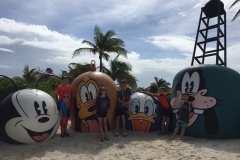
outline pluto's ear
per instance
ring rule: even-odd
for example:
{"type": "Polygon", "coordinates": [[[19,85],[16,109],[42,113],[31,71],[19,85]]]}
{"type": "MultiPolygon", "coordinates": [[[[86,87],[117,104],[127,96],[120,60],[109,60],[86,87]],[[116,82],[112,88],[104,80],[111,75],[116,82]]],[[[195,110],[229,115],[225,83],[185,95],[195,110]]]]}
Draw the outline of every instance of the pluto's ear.
{"type": "Polygon", "coordinates": [[[204,111],[205,122],[204,120],[205,130],[208,134],[217,134],[219,131],[219,125],[217,116],[215,111],[214,108],[210,108],[204,111]]]}

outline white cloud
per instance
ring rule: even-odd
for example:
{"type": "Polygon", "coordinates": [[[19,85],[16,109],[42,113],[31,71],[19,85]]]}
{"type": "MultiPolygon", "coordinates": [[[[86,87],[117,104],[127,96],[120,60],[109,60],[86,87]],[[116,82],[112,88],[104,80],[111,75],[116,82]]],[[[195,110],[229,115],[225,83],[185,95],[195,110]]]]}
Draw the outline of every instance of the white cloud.
{"type": "Polygon", "coordinates": [[[181,16],[183,17],[187,17],[186,13],[185,12],[181,12],[177,14],[181,16]]]}
{"type": "Polygon", "coordinates": [[[191,58],[190,54],[184,56],[184,58],[167,58],[163,59],[159,58],[150,58],[152,57],[142,59],[140,55],[141,54],[139,54],[135,52],[132,52],[128,54],[128,59],[125,59],[121,57],[120,60],[125,61],[131,64],[133,68],[132,72],[134,76],[136,76],[139,81],[138,85],[147,87],[150,83],[154,81],[153,77],[157,77],[166,79],[168,82],[172,83],[173,78],[178,71],[190,65],[191,58]]]}
{"type": "Polygon", "coordinates": [[[9,52],[15,52],[9,49],[4,48],[0,48],[0,51],[9,52]]]}
{"type": "Polygon", "coordinates": [[[6,68],[4,69],[11,68],[9,66],[1,65],[0,64],[0,68],[6,68]]]}
{"type": "Polygon", "coordinates": [[[205,6],[205,4],[209,1],[207,0],[200,0],[198,3],[193,6],[193,8],[200,8],[205,6]]]}
{"type": "Polygon", "coordinates": [[[82,42],[83,39],[79,39],[75,37],[69,35],[65,35],[57,32],[49,30],[46,26],[36,25],[32,25],[14,21],[15,20],[10,20],[5,18],[1,18],[0,21],[0,32],[2,32],[10,34],[15,37],[14,39],[8,38],[10,37],[2,36],[0,38],[0,45],[3,44],[11,44],[18,43],[22,45],[26,45],[38,48],[50,50],[66,55],[71,55],[75,49],[82,47],[86,47],[86,45],[83,45],[82,42]]]}
{"type": "MultiPolygon", "coordinates": [[[[17,43],[18,42],[22,40],[17,38],[13,39],[12,39],[8,37],[4,36],[0,36],[0,45],[11,45],[17,43]]],[[[0,21],[1,23],[1,19],[0,21]]]]}
{"type": "Polygon", "coordinates": [[[186,52],[191,52],[193,51],[193,47],[194,45],[195,39],[190,37],[184,36],[178,36],[166,35],[164,36],[153,36],[145,38],[143,38],[145,41],[153,44],[163,49],[168,50],[174,50],[172,49],[178,50],[182,52],[188,51],[186,52]]]}

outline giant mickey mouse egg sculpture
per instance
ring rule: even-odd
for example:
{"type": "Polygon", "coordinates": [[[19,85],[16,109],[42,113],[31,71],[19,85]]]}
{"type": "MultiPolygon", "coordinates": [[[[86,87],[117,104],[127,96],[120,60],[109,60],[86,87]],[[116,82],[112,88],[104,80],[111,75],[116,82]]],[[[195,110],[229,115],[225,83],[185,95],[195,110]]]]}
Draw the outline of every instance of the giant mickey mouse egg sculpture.
{"type": "Polygon", "coordinates": [[[126,119],[127,119],[126,124],[126,129],[129,130],[139,132],[139,131],[144,132],[151,132],[159,130],[159,128],[162,119],[161,108],[159,100],[155,97],[151,95],[144,93],[143,93],[136,92],[131,95],[131,100],[130,105],[127,112],[125,113],[127,114],[126,119]]]}
{"type": "Polygon", "coordinates": [[[114,120],[115,120],[115,116],[114,114],[116,105],[117,97],[117,88],[113,80],[107,75],[103,73],[94,71],[95,72],[87,72],[80,75],[72,82],[71,109],[70,113],[71,119],[71,128],[76,131],[81,132],[98,133],[99,131],[98,119],[96,115],[96,108],[95,106],[96,98],[99,94],[100,89],[98,88],[102,86],[103,86],[107,89],[107,94],[110,100],[110,108],[108,111],[108,129],[114,129],[115,125],[114,120]]]}
{"type": "Polygon", "coordinates": [[[50,95],[40,90],[34,89],[23,89],[25,90],[20,90],[11,94],[4,99],[0,104],[0,140],[1,140],[7,143],[16,144],[26,144],[42,142],[47,140],[51,138],[55,135],[57,130],[59,126],[60,119],[59,118],[59,113],[57,109],[56,103],[50,95]]]}
{"type": "MultiPolygon", "coordinates": [[[[173,113],[177,114],[179,105],[181,101],[182,97],[182,93],[187,92],[189,95],[189,99],[192,103],[192,110],[189,114],[189,121],[188,126],[186,130],[186,135],[196,137],[216,139],[225,138],[240,138],[240,100],[240,74],[232,69],[226,67],[215,65],[198,65],[200,66],[189,67],[182,70],[175,76],[173,83],[174,85],[178,81],[178,85],[176,89],[172,94],[171,104],[173,111],[173,113]]],[[[176,122],[176,117],[174,117],[174,118],[176,122]]]]}

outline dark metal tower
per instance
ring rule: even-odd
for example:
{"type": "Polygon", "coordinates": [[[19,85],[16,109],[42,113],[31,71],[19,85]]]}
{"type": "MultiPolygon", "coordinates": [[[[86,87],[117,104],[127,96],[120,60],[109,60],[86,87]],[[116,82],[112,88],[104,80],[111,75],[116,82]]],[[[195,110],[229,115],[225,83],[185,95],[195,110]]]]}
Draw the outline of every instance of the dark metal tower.
{"type": "Polygon", "coordinates": [[[226,48],[226,13],[224,9],[224,4],[219,0],[210,0],[201,10],[201,12],[199,22],[194,49],[193,54],[191,65],[194,65],[195,60],[198,64],[204,64],[205,59],[206,57],[215,56],[217,65],[221,65],[225,66],[227,65],[226,48]],[[216,43],[216,47],[213,49],[207,49],[207,44],[210,44],[208,43],[214,44],[212,43],[216,43]],[[196,55],[196,51],[197,47],[201,50],[201,55],[196,55]],[[210,20],[215,18],[216,21],[215,24],[210,24],[210,20]],[[213,30],[217,31],[213,37],[209,35],[213,30]],[[203,25],[202,29],[199,28],[203,25]],[[199,37],[199,33],[201,37],[203,38],[199,37]],[[202,39],[201,41],[198,39],[202,39]]]}

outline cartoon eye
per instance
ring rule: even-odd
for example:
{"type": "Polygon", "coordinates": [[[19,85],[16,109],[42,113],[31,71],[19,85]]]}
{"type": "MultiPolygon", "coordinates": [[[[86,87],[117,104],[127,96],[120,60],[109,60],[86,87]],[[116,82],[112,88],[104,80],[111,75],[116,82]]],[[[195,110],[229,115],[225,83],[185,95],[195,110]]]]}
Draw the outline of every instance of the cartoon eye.
{"type": "Polygon", "coordinates": [[[194,72],[191,77],[191,81],[190,85],[189,89],[190,87],[189,91],[192,92],[197,93],[199,88],[200,82],[200,77],[198,73],[196,72],[194,72]]]}
{"type": "Polygon", "coordinates": [[[188,92],[189,85],[190,77],[188,72],[186,72],[182,80],[182,91],[181,89],[182,93],[187,92],[188,92]]]}
{"type": "Polygon", "coordinates": [[[87,102],[89,98],[88,97],[88,91],[86,87],[87,86],[81,86],[80,93],[81,100],[83,103],[87,102]]]}
{"type": "Polygon", "coordinates": [[[41,114],[41,110],[38,108],[40,107],[38,103],[35,101],[34,100],[34,105],[37,115],[40,115],[41,114]]]}
{"type": "Polygon", "coordinates": [[[185,92],[188,92],[188,87],[189,85],[188,84],[190,83],[186,82],[185,85],[185,92]]]}
{"type": "Polygon", "coordinates": [[[88,85],[89,99],[90,100],[96,99],[97,95],[96,87],[91,83],[88,85]]]}
{"type": "Polygon", "coordinates": [[[140,112],[140,103],[138,99],[136,98],[134,99],[133,99],[131,104],[130,111],[132,114],[136,114],[140,112]]]}
{"type": "Polygon", "coordinates": [[[200,81],[200,77],[198,73],[196,72],[193,73],[191,77],[190,76],[188,72],[186,73],[185,74],[182,80],[182,93],[185,92],[192,92],[197,93],[197,92],[199,88],[200,81]]]}
{"type": "Polygon", "coordinates": [[[154,113],[154,106],[152,101],[148,100],[147,100],[144,107],[144,113],[148,116],[152,116],[154,113]]]}
{"type": "Polygon", "coordinates": [[[46,108],[46,102],[44,101],[42,101],[42,103],[44,114],[47,114],[48,110],[46,108]]]}

